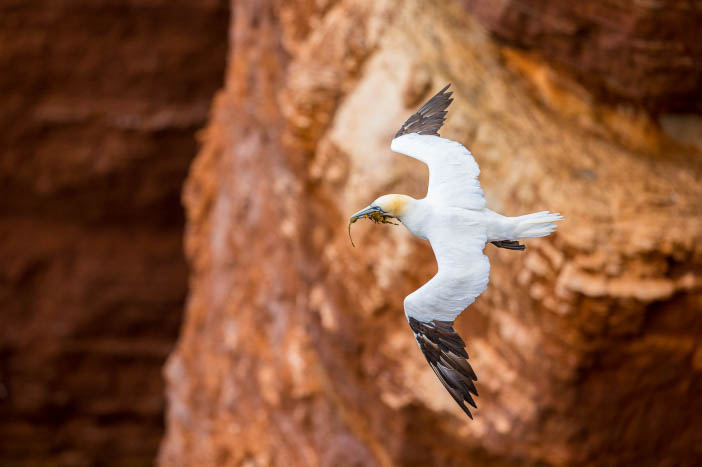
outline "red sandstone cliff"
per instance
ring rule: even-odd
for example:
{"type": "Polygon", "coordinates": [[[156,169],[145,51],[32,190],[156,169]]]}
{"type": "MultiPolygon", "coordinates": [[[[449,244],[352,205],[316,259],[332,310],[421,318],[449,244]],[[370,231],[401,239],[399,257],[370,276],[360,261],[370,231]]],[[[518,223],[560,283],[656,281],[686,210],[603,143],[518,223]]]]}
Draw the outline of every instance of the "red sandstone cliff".
{"type": "Polygon", "coordinates": [[[580,81],[588,85],[597,95],[611,100],[632,102],[654,111],[702,111],[702,43],[699,39],[699,25],[702,21],[702,6],[687,0],[643,1],[621,1],[601,0],[582,2],[562,2],[550,0],[510,0],[495,2],[488,0],[462,0],[464,5],[499,38],[513,45],[537,51],[550,59],[552,63],[576,73],[580,81]]]}
{"type": "MultiPolygon", "coordinates": [[[[192,273],[185,327],[166,368],[169,401],[167,433],[159,457],[161,465],[693,465],[702,459],[702,321],[702,247],[702,166],[699,118],[663,115],[655,118],[636,109],[640,106],[664,109],[678,91],[690,99],[700,90],[665,81],[652,95],[648,86],[628,86],[647,73],[618,67],[612,50],[592,50],[593,57],[608,57],[605,64],[575,55],[573,68],[551,59],[548,44],[531,53],[500,45],[455,1],[443,6],[419,1],[341,1],[333,2],[234,2],[226,89],[217,98],[201,151],[194,163],[183,195],[187,208],[186,250],[192,273]],[[491,286],[457,322],[480,380],[477,419],[467,420],[437,381],[417,349],[402,312],[402,298],[430,277],[436,268],[429,247],[398,227],[358,225],[356,250],[349,247],[345,218],[381,193],[400,192],[422,197],[427,177],[421,164],[390,153],[388,144],[397,127],[427,94],[452,81],[456,98],[443,134],[466,144],[477,157],[489,206],[509,215],[549,208],[565,214],[557,235],[529,242],[525,254],[487,248],[492,262],[491,286]],[[573,78],[590,73],[593,95],[573,78]],[[596,101],[603,85],[617,99],[596,101]]],[[[502,36],[534,31],[528,21],[490,22],[502,36]]],[[[669,55],[683,66],[697,51],[685,48],[676,56],[671,47],[669,55]]],[[[632,16],[646,14],[643,2],[631,2],[632,16]]],[[[577,41],[578,35],[564,30],[559,39],[577,41]]],[[[538,40],[526,34],[526,46],[538,40]]]]}
{"type": "Polygon", "coordinates": [[[123,2],[107,0],[23,1],[0,1],[0,287],[0,464],[11,466],[151,465],[163,430],[163,383],[160,369],[177,336],[187,285],[187,270],[182,251],[183,218],[179,193],[189,164],[197,149],[194,133],[204,125],[213,92],[223,84],[229,7],[225,2],[196,0],[181,1],[153,0],[123,2]]]}

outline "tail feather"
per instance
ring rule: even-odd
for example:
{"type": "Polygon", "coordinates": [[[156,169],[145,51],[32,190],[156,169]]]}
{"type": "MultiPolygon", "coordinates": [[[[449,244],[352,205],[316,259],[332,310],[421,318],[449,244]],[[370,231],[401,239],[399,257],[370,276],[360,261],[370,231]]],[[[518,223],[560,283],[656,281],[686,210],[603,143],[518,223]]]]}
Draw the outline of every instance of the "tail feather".
{"type": "Polygon", "coordinates": [[[564,219],[559,213],[550,213],[547,211],[540,212],[509,218],[514,222],[516,238],[534,238],[547,236],[556,230],[556,224],[552,223],[564,219]]]}

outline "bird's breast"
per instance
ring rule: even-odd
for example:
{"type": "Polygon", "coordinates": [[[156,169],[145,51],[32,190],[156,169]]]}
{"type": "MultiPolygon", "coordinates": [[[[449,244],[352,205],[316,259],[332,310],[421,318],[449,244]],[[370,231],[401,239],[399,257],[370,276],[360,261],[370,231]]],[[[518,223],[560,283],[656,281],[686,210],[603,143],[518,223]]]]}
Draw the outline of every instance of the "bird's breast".
{"type": "Polygon", "coordinates": [[[485,223],[484,214],[477,211],[451,207],[435,206],[428,203],[419,209],[402,219],[403,224],[417,237],[427,240],[432,239],[432,241],[441,238],[451,238],[456,241],[473,237],[485,237],[485,223]]]}
{"type": "Polygon", "coordinates": [[[427,209],[417,209],[402,218],[401,221],[410,232],[421,239],[428,240],[431,231],[432,225],[436,223],[435,215],[430,209],[426,208],[427,209]]]}

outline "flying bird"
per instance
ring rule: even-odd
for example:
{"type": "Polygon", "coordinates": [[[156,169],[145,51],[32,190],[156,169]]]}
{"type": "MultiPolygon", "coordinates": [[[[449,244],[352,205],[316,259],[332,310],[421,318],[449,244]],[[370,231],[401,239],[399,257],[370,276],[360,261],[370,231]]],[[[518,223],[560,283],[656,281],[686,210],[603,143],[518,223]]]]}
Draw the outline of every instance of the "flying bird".
{"type": "Polygon", "coordinates": [[[559,214],[545,211],[514,217],[506,217],[487,208],[483,191],[478,181],[479,167],[469,150],[459,143],[439,136],[438,132],[445,120],[452,93],[448,91],[450,83],[429,100],[401,126],[391,143],[392,151],[418,159],[429,167],[429,183],[426,197],[419,200],[403,194],[382,195],[365,208],[351,216],[348,227],[359,219],[367,218],[377,223],[392,223],[391,219],[397,219],[414,235],[430,242],[438,265],[438,272],[428,282],[405,298],[404,310],[419,347],[436,376],[467,415],[472,419],[472,415],[466,403],[477,409],[473,396],[479,395],[475,385],[477,377],[469,363],[464,341],[453,327],[454,320],[486,289],[489,279],[490,263],[483,251],[488,242],[498,247],[513,250],[524,250],[525,246],[519,243],[520,239],[547,236],[556,229],[554,222],[563,219],[559,214]]]}

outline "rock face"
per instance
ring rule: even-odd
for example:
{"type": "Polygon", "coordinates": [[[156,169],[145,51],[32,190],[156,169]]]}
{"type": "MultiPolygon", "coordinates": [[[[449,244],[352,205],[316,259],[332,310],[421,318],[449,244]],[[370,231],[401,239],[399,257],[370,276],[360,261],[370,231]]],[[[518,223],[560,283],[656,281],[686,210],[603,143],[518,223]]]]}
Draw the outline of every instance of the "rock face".
{"type": "Polygon", "coordinates": [[[488,0],[462,0],[466,7],[498,37],[518,46],[535,50],[559,65],[577,74],[579,79],[603,97],[629,101],[653,110],[702,111],[702,43],[699,39],[698,25],[702,23],[702,5],[685,0],[647,1],[626,1],[596,0],[585,2],[562,2],[550,0],[510,0],[495,2],[488,0]]]}
{"type": "Polygon", "coordinates": [[[187,208],[186,254],[192,269],[186,319],[181,338],[166,367],[169,403],[167,429],[159,457],[160,465],[364,465],[696,465],[702,458],[702,320],[702,246],[702,162],[696,117],[672,117],[664,121],[598,104],[576,84],[533,55],[495,44],[459,3],[359,1],[331,2],[234,2],[227,85],[218,98],[183,194],[187,208]],[[477,157],[489,206],[510,216],[549,208],[566,216],[555,236],[528,241],[526,253],[486,248],[492,263],[490,287],[457,321],[479,379],[479,409],[473,422],[465,417],[433,375],[416,346],[402,311],[403,298],[436,272],[430,248],[399,227],[356,224],[354,250],[346,234],[346,217],[381,194],[395,192],[423,197],[427,170],[417,162],[391,153],[388,145],[398,126],[426,97],[450,81],[456,96],[443,135],[465,143],[477,157]]]}
{"type": "Polygon", "coordinates": [[[180,204],[180,187],[197,149],[194,132],[204,125],[213,92],[222,86],[227,43],[228,5],[220,1],[11,1],[0,5],[0,120],[3,126],[0,135],[0,305],[0,465],[151,465],[163,430],[163,384],[160,369],[177,336],[187,285],[187,270],[182,251],[183,216],[180,204]]]}

